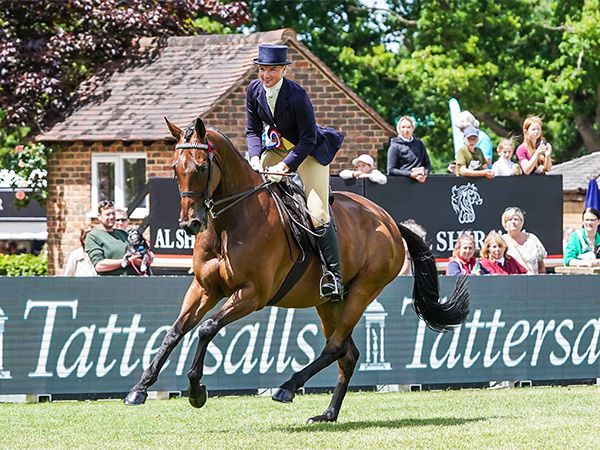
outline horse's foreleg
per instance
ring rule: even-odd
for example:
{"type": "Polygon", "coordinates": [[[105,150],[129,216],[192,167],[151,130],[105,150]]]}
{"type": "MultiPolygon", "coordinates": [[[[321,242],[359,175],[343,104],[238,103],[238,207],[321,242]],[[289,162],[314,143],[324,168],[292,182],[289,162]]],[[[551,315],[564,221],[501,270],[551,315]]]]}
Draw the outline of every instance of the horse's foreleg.
{"type": "Polygon", "coordinates": [[[335,422],[337,419],[352,376],[359,357],[359,351],[350,335],[347,350],[344,356],[338,360],[339,367],[337,383],[329,406],[323,414],[309,418],[307,421],[308,423],[321,422],[335,422]]]}
{"type": "Polygon", "coordinates": [[[216,299],[210,299],[203,288],[199,285],[196,279],[194,279],[185,296],[179,316],[167,333],[164,338],[159,349],[149,365],[144,371],[139,381],[131,389],[124,401],[128,405],[136,405],[143,404],[147,397],[147,389],[156,382],[158,375],[172,351],[178,344],[184,335],[192,329],[197,324],[210,308],[216,304],[216,299]]]}
{"type": "Polygon", "coordinates": [[[198,335],[199,339],[198,344],[192,365],[188,372],[189,386],[188,394],[190,404],[196,408],[200,408],[206,403],[207,397],[207,391],[205,386],[201,382],[203,374],[204,361],[208,345],[221,328],[234,321],[246,316],[257,309],[257,303],[245,299],[251,298],[250,289],[245,289],[235,292],[216,313],[201,324],[198,329],[198,335]]]}

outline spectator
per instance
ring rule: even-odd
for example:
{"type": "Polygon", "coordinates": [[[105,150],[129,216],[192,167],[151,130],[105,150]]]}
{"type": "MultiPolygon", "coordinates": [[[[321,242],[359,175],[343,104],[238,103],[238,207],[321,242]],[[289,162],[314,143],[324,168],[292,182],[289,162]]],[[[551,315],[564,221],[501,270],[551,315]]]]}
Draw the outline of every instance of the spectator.
{"type": "Polygon", "coordinates": [[[500,157],[492,166],[492,170],[495,176],[511,176],[520,174],[520,169],[518,164],[512,161],[512,157],[514,153],[514,145],[512,139],[502,139],[498,145],[497,150],[500,157]]]}
{"type": "Polygon", "coordinates": [[[455,243],[453,253],[450,259],[446,270],[446,274],[451,276],[464,274],[469,275],[480,275],[481,271],[479,261],[475,258],[476,242],[472,234],[464,231],[458,238],[455,243]]]}
{"type": "Polygon", "coordinates": [[[526,268],[528,274],[545,274],[546,270],[544,262],[547,252],[540,240],[533,233],[529,233],[523,230],[524,222],[524,212],[520,209],[516,207],[509,207],[503,213],[501,219],[503,227],[507,233],[503,236],[508,248],[506,253],[516,259],[522,266],[526,268]]]}
{"type": "Polygon", "coordinates": [[[584,210],[582,217],[583,223],[581,228],[571,233],[565,250],[564,259],[565,266],[592,267],[600,266],[600,259],[598,259],[598,255],[600,248],[600,234],[598,231],[598,227],[600,220],[600,213],[596,208],[589,207],[584,210]]]}
{"type": "MultiPolygon", "coordinates": [[[[426,230],[419,224],[413,219],[408,219],[399,223],[412,231],[420,237],[424,241],[426,241],[426,230]]],[[[405,251],[405,259],[399,275],[412,275],[412,262],[406,243],[403,238],[403,242],[405,251]]]]}
{"type": "Polygon", "coordinates": [[[88,234],[91,230],[91,228],[85,228],[80,230],[80,236],[79,240],[81,245],[69,254],[65,268],[63,272],[63,276],[96,276],[97,274],[93,264],[90,260],[89,257],[84,248],[86,239],[88,234]]]}
{"type": "Polygon", "coordinates": [[[126,210],[122,209],[116,209],[115,212],[115,224],[114,229],[118,229],[127,231],[129,226],[129,218],[126,210]]]}
{"type": "Polygon", "coordinates": [[[538,174],[542,175],[551,170],[552,166],[551,154],[552,150],[552,146],[543,138],[541,117],[536,116],[530,116],[523,122],[523,129],[524,141],[517,149],[517,156],[523,175],[538,174]]]}
{"type": "Polygon", "coordinates": [[[381,172],[375,168],[375,164],[373,158],[367,154],[362,154],[352,160],[354,170],[346,169],[341,171],[339,175],[342,179],[362,178],[366,178],[375,183],[384,185],[387,181],[387,177],[381,172]]]}
{"type": "MultiPolygon", "coordinates": [[[[115,209],[112,201],[101,201],[98,205],[98,220],[100,225],[89,232],[85,241],[85,249],[98,275],[134,275],[142,273],[140,269],[143,262],[141,255],[136,252],[132,253],[128,252],[128,247],[127,232],[120,230],[114,228],[115,222],[115,209]]],[[[153,256],[150,252],[150,264],[153,256]]]]}
{"type": "Polygon", "coordinates": [[[476,146],[481,149],[487,161],[487,165],[489,169],[493,156],[493,145],[491,139],[484,131],[480,129],[480,123],[467,109],[458,114],[456,121],[456,125],[462,133],[469,127],[473,127],[478,130],[478,139],[476,146]]]}
{"type": "Polygon", "coordinates": [[[516,259],[506,253],[507,249],[507,245],[503,239],[501,234],[495,231],[491,231],[486,238],[482,248],[480,261],[482,274],[500,275],[517,274],[527,274],[527,269],[520,264],[516,259]]]}
{"type": "Polygon", "coordinates": [[[494,174],[491,169],[487,169],[487,161],[480,148],[476,147],[476,145],[478,138],[478,130],[473,127],[467,127],[464,132],[465,145],[458,150],[455,169],[456,176],[479,177],[485,177],[489,179],[493,178],[494,174]]]}
{"type": "Polygon", "coordinates": [[[399,120],[396,128],[399,136],[391,138],[387,156],[387,170],[388,176],[404,176],[409,177],[421,183],[425,182],[430,171],[430,160],[425,146],[422,140],[413,135],[416,124],[413,118],[409,116],[403,116],[399,120]]]}

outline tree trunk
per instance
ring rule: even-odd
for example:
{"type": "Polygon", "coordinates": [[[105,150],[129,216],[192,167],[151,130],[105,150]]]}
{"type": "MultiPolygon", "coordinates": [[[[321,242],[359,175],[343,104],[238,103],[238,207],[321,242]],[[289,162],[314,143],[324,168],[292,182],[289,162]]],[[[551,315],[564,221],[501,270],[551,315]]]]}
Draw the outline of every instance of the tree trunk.
{"type": "Polygon", "coordinates": [[[583,114],[577,114],[574,119],[577,130],[581,137],[583,141],[585,147],[589,153],[600,151],[600,136],[594,128],[594,123],[590,116],[583,114]]]}

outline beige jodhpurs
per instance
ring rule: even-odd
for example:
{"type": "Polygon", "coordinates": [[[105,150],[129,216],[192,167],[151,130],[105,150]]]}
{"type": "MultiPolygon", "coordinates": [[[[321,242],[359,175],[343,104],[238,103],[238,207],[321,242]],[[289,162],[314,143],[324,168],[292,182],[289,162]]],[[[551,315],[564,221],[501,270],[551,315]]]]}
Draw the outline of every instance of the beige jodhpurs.
{"type": "MultiPolygon", "coordinates": [[[[307,201],[307,207],[310,213],[312,222],[315,228],[321,227],[327,225],[330,221],[328,204],[329,192],[329,165],[324,166],[320,163],[312,156],[308,156],[300,165],[297,170],[298,174],[302,180],[307,201]]],[[[264,171],[268,167],[273,166],[282,161],[287,155],[287,153],[279,150],[268,150],[263,153],[261,157],[261,164],[264,171]]]]}

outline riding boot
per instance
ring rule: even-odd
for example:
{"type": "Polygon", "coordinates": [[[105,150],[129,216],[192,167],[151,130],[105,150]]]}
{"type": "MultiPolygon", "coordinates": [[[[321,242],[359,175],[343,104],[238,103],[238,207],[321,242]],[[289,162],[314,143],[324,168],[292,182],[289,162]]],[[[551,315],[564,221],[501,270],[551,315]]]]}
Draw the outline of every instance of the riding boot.
{"type": "Polygon", "coordinates": [[[326,297],[333,301],[343,300],[343,283],[341,273],[341,262],[338,238],[335,228],[330,221],[328,225],[315,229],[317,235],[316,239],[324,259],[326,267],[320,283],[320,291],[321,297],[326,297]]]}

